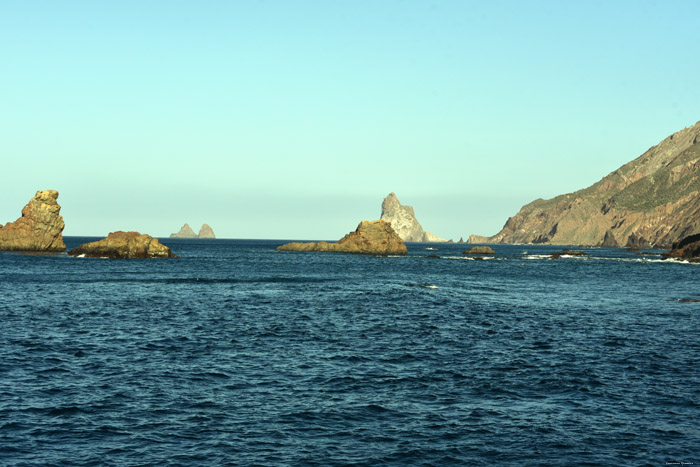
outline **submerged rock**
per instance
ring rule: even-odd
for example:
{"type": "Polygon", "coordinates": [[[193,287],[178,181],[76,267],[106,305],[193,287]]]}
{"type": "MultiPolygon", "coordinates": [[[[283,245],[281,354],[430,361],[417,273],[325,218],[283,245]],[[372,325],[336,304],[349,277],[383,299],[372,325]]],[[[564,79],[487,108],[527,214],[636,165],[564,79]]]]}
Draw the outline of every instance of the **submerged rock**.
{"type": "Polygon", "coordinates": [[[563,256],[589,256],[587,253],[580,251],[565,249],[564,249],[560,252],[556,252],[551,254],[550,257],[553,259],[558,259],[562,257],[563,256]]]}
{"type": "Polygon", "coordinates": [[[214,233],[212,228],[207,224],[203,224],[197,236],[198,238],[202,239],[206,238],[207,239],[215,239],[216,237],[214,233]]]}
{"type": "Polygon", "coordinates": [[[0,250],[17,251],[48,252],[64,251],[66,247],[62,238],[62,234],[65,224],[60,213],[61,206],[57,203],[58,192],[54,190],[47,190],[43,191],[37,191],[35,195],[23,209],[21,217],[14,222],[9,223],[3,227],[0,224],[0,250]]]}
{"type": "Polygon", "coordinates": [[[193,230],[191,228],[188,223],[185,223],[179,231],[170,235],[170,238],[197,238],[197,236],[193,230]]]}
{"type": "Polygon", "coordinates": [[[381,220],[375,221],[362,221],[354,232],[349,233],[337,242],[333,243],[325,242],[294,242],[277,247],[277,251],[299,251],[332,252],[383,255],[400,255],[407,254],[407,249],[404,243],[388,222],[381,220]]]}
{"type": "Polygon", "coordinates": [[[496,253],[491,247],[485,246],[475,246],[470,249],[466,251],[463,252],[463,254],[482,254],[492,255],[496,253]]]}
{"type": "Polygon", "coordinates": [[[158,240],[146,234],[141,234],[138,232],[130,232],[118,231],[109,234],[105,239],[89,243],[83,244],[71,250],[68,254],[74,256],[96,257],[118,259],[143,258],[161,258],[176,257],[168,247],[161,244],[158,240]]]}

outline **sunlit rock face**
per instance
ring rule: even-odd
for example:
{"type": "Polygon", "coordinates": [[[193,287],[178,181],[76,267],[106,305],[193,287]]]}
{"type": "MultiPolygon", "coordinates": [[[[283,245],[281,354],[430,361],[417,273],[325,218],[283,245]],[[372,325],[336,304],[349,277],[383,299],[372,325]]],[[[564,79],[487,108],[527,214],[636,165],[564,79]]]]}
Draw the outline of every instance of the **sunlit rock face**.
{"type": "Polygon", "coordinates": [[[547,200],[539,199],[525,206],[514,216],[508,219],[501,231],[492,237],[471,236],[469,242],[500,243],[580,245],[644,247],[668,247],[689,235],[700,233],[700,121],[694,125],[669,136],[636,159],[619,168],[588,188],[547,200]]]}
{"type": "Polygon", "coordinates": [[[94,242],[83,244],[71,250],[68,254],[72,256],[95,257],[117,259],[146,258],[167,258],[176,257],[167,246],[160,244],[158,240],[146,234],[141,234],[138,232],[129,232],[119,231],[111,233],[104,239],[94,242]]]}
{"type": "Polygon", "coordinates": [[[22,210],[22,216],[14,222],[8,223],[4,227],[0,226],[0,250],[18,251],[49,252],[64,251],[66,247],[63,240],[62,234],[65,224],[60,213],[61,206],[57,202],[58,192],[54,190],[37,191],[35,195],[22,210]]]}
{"type": "Polygon", "coordinates": [[[391,192],[382,202],[382,210],[380,219],[389,222],[398,235],[405,241],[414,242],[444,242],[447,241],[429,232],[425,232],[416,218],[413,207],[402,205],[399,201],[395,193],[391,192]]]}
{"type": "Polygon", "coordinates": [[[279,246],[277,251],[303,251],[348,253],[382,255],[402,255],[407,254],[407,249],[404,243],[388,222],[379,220],[375,221],[362,221],[354,232],[349,233],[337,242],[333,243],[327,242],[294,242],[279,246]]]}

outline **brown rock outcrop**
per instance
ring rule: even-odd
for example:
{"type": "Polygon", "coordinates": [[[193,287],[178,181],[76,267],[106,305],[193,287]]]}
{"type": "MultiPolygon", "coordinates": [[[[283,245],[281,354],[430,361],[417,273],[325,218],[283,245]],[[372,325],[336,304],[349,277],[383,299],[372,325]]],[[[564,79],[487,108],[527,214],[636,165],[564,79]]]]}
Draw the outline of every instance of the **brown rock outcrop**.
{"type": "Polygon", "coordinates": [[[666,247],[692,233],[700,231],[700,146],[697,142],[700,131],[700,121],[694,125],[671,135],[636,159],[619,168],[588,188],[546,200],[539,199],[525,206],[514,216],[508,219],[501,231],[492,237],[471,236],[469,242],[490,243],[600,245],[614,238],[618,244],[666,247]]]}
{"type": "Polygon", "coordinates": [[[60,213],[61,206],[57,203],[58,192],[54,190],[37,191],[35,195],[23,209],[21,217],[14,222],[8,223],[4,227],[0,225],[0,250],[19,251],[48,252],[64,251],[66,247],[63,240],[62,234],[65,224],[60,213]]]}
{"type": "Polygon", "coordinates": [[[490,247],[486,246],[475,246],[463,252],[463,254],[479,254],[494,255],[495,251],[490,247]]]}
{"type": "Polygon", "coordinates": [[[98,257],[103,258],[121,259],[140,258],[161,258],[176,257],[167,246],[160,244],[158,240],[148,235],[137,232],[130,232],[118,231],[109,234],[105,239],[89,243],[83,244],[71,250],[68,254],[72,256],[98,257]]]}
{"type": "Polygon", "coordinates": [[[354,232],[349,233],[337,242],[333,243],[325,242],[294,242],[279,246],[277,251],[298,251],[331,252],[382,255],[400,255],[407,254],[407,249],[403,241],[393,229],[390,223],[382,220],[375,221],[362,221],[354,232]]]}
{"type": "Polygon", "coordinates": [[[696,234],[687,237],[673,244],[671,251],[665,253],[661,256],[666,259],[670,258],[683,259],[694,261],[700,260],[700,234],[696,234]]]}

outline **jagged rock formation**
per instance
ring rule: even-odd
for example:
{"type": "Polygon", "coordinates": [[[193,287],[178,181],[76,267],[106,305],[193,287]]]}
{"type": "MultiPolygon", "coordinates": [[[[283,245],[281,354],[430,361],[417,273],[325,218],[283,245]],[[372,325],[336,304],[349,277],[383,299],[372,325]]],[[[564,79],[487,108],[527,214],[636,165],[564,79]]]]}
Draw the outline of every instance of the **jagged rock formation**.
{"type": "Polygon", "coordinates": [[[190,239],[193,238],[197,238],[197,234],[192,230],[188,223],[185,223],[179,231],[170,235],[170,238],[186,238],[190,239]]]}
{"type": "Polygon", "coordinates": [[[445,242],[447,241],[429,232],[425,232],[420,224],[416,219],[413,207],[401,205],[396,195],[392,191],[383,201],[382,206],[382,210],[380,219],[389,222],[396,233],[400,236],[402,240],[412,242],[445,242]]]}
{"type": "Polygon", "coordinates": [[[216,238],[212,228],[207,224],[203,224],[197,236],[197,238],[204,239],[214,239],[216,238]]]}
{"type": "Polygon", "coordinates": [[[66,247],[63,240],[62,233],[65,225],[60,212],[61,207],[57,202],[58,192],[54,190],[46,190],[44,191],[37,191],[35,195],[22,210],[22,216],[14,222],[9,223],[4,226],[0,225],[0,250],[46,252],[64,251],[66,247]]]}
{"type": "Polygon", "coordinates": [[[654,246],[665,247],[691,234],[700,232],[700,127],[699,123],[671,135],[636,159],[619,168],[588,188],[546,200],[539,199],[525,206],[514,216],[509,218],[502,230],[492,237],[470,236],[469,243],[529,243],[585,245],[621,245],[641,248],[654,246]]]}
{"type": "Polygon", "coordinates": [[[355,231],[346,235],[336,243],[320,242],[295,242],[279,246],[277,251],[300,251],[333,252],[382,255],[400,255],[407,254],[407,249],[404,243],[388,222],[381,220],[375,221],[362,221],[355,231]]]}
{"type": "Polygon", "coordinates": [[[69,251],[68,254],[72,256],[98,257],[103,258],[121,259],[140,258],[161,258],[176,257],[168,247],[160,244],[158,240],[146,234],[141,234],[138,232],[130,232],[118,231],[109,234],[105,239],[94,242],[83,244],[69,251]]]}

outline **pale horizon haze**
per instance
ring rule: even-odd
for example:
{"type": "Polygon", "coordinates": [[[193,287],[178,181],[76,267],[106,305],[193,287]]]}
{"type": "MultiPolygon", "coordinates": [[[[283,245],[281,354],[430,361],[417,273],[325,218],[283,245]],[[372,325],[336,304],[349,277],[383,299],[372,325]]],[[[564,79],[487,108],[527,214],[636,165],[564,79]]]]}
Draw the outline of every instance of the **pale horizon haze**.
{"type": "Polygon", "coordinates": [[[114,230],[135,230],[164,238],[187,222],[196,232],[207,222],[219,238],[338,239],[365,220],[379,219],[382,199],[394,191],[403,205],[412,205],[424,230],[454,241],[471,234],[494,235],[525,203],[585,188],[670,135],[700,120],[698,45],[700,41],[700,1],[492,1],[235,1],[62,2],[9,0],[0,3],[0,101],[1,225],[15,220],[36,190],[57,189],[66,226],[63,234],[105,236],[114,230]]]}

